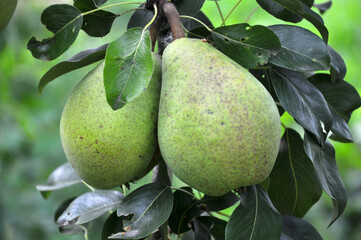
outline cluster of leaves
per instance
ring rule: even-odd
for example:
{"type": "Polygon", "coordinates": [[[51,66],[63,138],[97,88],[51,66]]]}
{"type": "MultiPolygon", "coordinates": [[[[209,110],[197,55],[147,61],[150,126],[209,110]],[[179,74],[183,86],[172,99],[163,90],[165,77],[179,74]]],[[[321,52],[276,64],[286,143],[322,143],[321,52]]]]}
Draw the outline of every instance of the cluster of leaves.
{"type": "MultiPolygon", "coordinates": [[[[246,23],[214,27],[206,15],[200,10],[205,0],[174,0],[179,13],[193,18],[182,17],[182,22],[187,31],[188,37],[205,39],[215,47],[251,72],[269,91],[278,105],[281,114],[287,111],[304,130],[303,139],[297,131],[286,127],[281,142],[280,150],[273,170],[268,179],[260,185],[250,186],[239,192],[239,197],[232,193],[216,198],[205,196],[197,198],[189,186],[173,192],[169,182],[155,182],[142,186],[126,196],[117,191],[94,191],[63,202],[55,214],[60,231],[66,233],[84,232],[89,222],[107,212],[115,210],[104,224],[103,238],[142,239],[157,231],[164,236],[168,234],[168,230],[184,239],[306,239],[322,239],[316,230],[302,218],[319,199],[323,191],[332,198],[334,209],[330,225],[343,213],[347,202],[345,189],[336,165],[334,148],[328,139],[343,142],[353,142],[348,125],[352,112],[361,106],[361,99],[354,87],[345,81],[346,67],[342,58],[328,43],[328,31],[316,9],[323,13],[331,6],[331,1],[316,5],[313,0],[257,0],[258,4],[271,15],[286,22],[297,23],[304,19],[314,25],[321,37],[304,28],[292,25],[281,24],[272,26],[250,25],[246,23]],[[237,207],[227,221],[219,219],[219,212],[237,203],[237,207]]],[[[114,42],[82,52],[70,59],[59,63],[49,70],[40,80],[39,91],[56,78],[68,72],[105,59],[104,82],[108,103],[115,111],[137,97],[148,84],[153,68],[151,57],[151,39],[146,27],[153,17],[153,13],[140,6],[129,19],[127,31],[114,42]]],[[[34,57],[43,60],[52,60],[58,57],[72,45],[81,29],[93,37],[101,37],[109,33],[114,19],[121,14],[115,14],[102,9],[129,3],[120,3],[101,7],[107,0],[74,0],[74,5],[52,5],[44,11],[41,18],[42,22],[55,36],[41,41],[31,38],[27,46],[34,57]]],[[[68,164],[55,171],[48,179],[48,184],[37,188],[46,196],[53,190],[81,182],[68,164]]],[[[166,23],[161,31],[170,31],[166,23]]]]}

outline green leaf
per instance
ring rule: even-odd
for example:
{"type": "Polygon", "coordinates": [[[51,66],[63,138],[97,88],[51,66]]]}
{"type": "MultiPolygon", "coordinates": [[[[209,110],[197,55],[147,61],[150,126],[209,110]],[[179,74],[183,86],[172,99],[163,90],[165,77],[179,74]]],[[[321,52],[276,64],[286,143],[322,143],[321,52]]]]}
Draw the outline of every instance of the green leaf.
{"type": "Polygon", "coordinates": [[[151,42],[149,34],[149,31],[143,31],[139,28],[133,28],[124,33],[120,38],[109,44],[106,54],[104,72],[104,82],[107,99],[110,106],[115,110],[122,108],[126,103],[131,101],[141,94],[148,85],[152,75],[153,67],[153,63],[151,49],[151,42]]]}
{"type": "Polygon", "coordinates": [[[283,25],[274,25],[269,27],[278,37],[280,39],[282,47],[278,54],[269,59],[270,63],[285,68],[298,71],[307,71],[326,70],[330,69],[330,59],[327,46],[319,37],[310,31],[297,26],[283,25]]]}
{"type": "MultiPolygon", "coordinates": [[[[196,221],[199,226],[205,230],[216,240],[225,240],[225,230],[227,223],[226,221],[210,216],[202,216],[195,218],[194,225],[196,229],[196,223],[195,225],[196,221]]],[[[197,231],[195,231],[196,233],[197,235],[197,231]]]]}
{"type": "Polygon", "coordinates": [[[173,196],[169,186],[156,183],[152,183],[143,186],[137,189],[128,195],[120,205],[117,212],[118,216],[124,216],[133,215],[132,219],[128,222],[124,222],[125,232],[120,232],[110,236],[109,239],[137,239],[146,237],[157,230],[169,217],[171,213],[173,205],[173,196]]]}
{"type": "Polygon", "coordinates": [[[73,43],[77,37],[83,22],[83,18],[80,11],[76,8],[70,5],[62,4],[57,5],[53,5],[45,9],[41,17],[41,21],[46,27],[50,31],[54,33],[53,37],[39,41],[33,37],[28,41],[27,47],[35,58],[43,60],[48,61],[52,60],[58,57],[66,51],[73,43]]]}
{"type": "Polygon", "coordinates": [[[242,240],[246,239],[253,240],[279,240],[281,235],[282,219],[280,215],[272,204],[267,194],[260,185],[257,185],[248,187],[246,192],[242,194],[240,204],[233,212],[226,227],[226,240],[242,240]]]}
{"type": "Polygon", "coordinates": [[[286,111],[295,118],[300,125],[316,135],[319,143],[323,143],[326,138],[326,134],[323,130],[321,123],[322,121],[324,129],[328,132],[332,126],[332,116],[326,101],[320,91],[313,85],[306,80],[302,74],[290,70],[275,68],[270,69],[270,77],[276,93],[281,104],[286,111]]]}
{"type": "Polygon", "coordinates": [[[267,63],[271,55],[276,55],[281,48],[280,41],[274,33],[266,27],[258,25],[252,26],[246,23],[238,24],[221,27],[214,29],[211,34],[219,49],[221,51],[228,56],[241,65],[246,68],[254,68],[267,63]]]}
{"type": "Polygon", "coordinates": [[[331,79],[332,83],[336,82],[337,81],[342,81],[345,77],[347,70],[346,64],[345,63],[343,59],[332,47],[328,45],[328,49],[330,57],[331,63],[331,67],[330,71],[331,75],[331,79]]]}
{"type": "Polygon", "coordinates": [[[320,12],[322,14],[323,14],[330,9],[332,5],[332,1],[330,1],[332,0],[328,1],[318,4],[314,3],[313,6],[317,8],[320,12]]]}
{"type": "Polygon", "coordinates": [[[306,154],[303,148],[303,141],[300,135],[292,129],[287,128],[281,140],[280,149],[276,162],[270,176],[270,184],[268,190],[268,194],[273,204],[282,215],[292,215],[302,218],[307,212],[320,198],[322,193],[322,189],[318,181],[313,164],[306,154]]]}
{"type": "Polygon", "coordinates": [[[89,222],[102,215],[108,211],[118,208],[124,197],[124,195],[118,191],[108,190],[98,190],[94,192],[89,192],[82,195],[78,197],[73,201],[70,204],[59,217],[57,220],[57,224],[62,227],[74,223],[78,225],[89,222]]]}
{"type": "Polygon", "coordinates": [[[101,239],[104,240],[108,240],[108,237],[111,235],[116,233],[120,231],[124,231],[123,227],[124,229],[123,223],[124,221],[128,221],[130,220],[129,216],[122,216],[118,217],[116,212],[113,212],[107,219],[104,224],[102,230],[101,235],[101,239]]]}
{"type": "Polygon", "coordinates": [[[191,0],[193,1],[185,0],[176,0],[178,1],[174,1],[174,5],[175,5],[180,15],[185,15],[194,16],[199,12],[203,5],[205,1],[206,0],[191,0]]]}
{"type": "Polygon", "coordinates": [[[347,202],[347,197],[345,187],[340,176],[339,172],[337,168],[335,157],[335,151],[332,145],[327,140],[323,147],[319,146],[315,138],[312,134],[305,130],[304,143],[304,148],[306,153],[313,162],[319,180],[324,191],[332,198],[333,204],[333,215],[329,226],[332,225],[343,212],[346,206],[347,202]]]}
{"type": "Polygon", "coordinates": [[[196,217],[193,221],[194,230],[195,234],[195,240],[211,240],[210,229],[212,226],[212,222],[200,222],[196,217]]]}
{"type": "Polygon", "coordinates": [[[81,183],[82,181],[71,165],[70,163],[65,163],[54,170],[49,176],[45,185],[38,185],[36,186],[37,190],[41,192],[43,197],[46,199],[50,194],[50,192],[56,190],[68,187],[75,184],[81,183]]]}
{"type": "MultiPolygon", "coordinates": [[[[275,102],[279,102],[279,100],[274,90],[268,71],[265,69],[249,69],[250,73],[259,80],[272,96],[275,102]]],[[[285,111],[283,107],[277,104],[277,106],[280,116],[282,116],[285,111]]]]}
{"type": "Polygon", "coordinates": [[[332,84],[331,76],[326,74],[317,74],[308,79],[314,85],[321,91],[325,98],[328,104],[332,114],[333,118],[333,124],[331,130],[334,134],[332,137],[333,139],[344,142],[351,142],[353,141],[351,133],[347,124],[351,116],[352,112],[361,106],[361,100],[360,96],[355,88],[350,84],[343,80],[340,80],[332,84]]]}
{"type": "Polygon", "coordinates": [[[108,45],[108,43],[97,48],[86,50],[81,52],[77,54],[71,58],[65,61],[63,61],[55,65],[49,70],[43,76],[40,81],[38,87],[39,95],[47,84],[60,76],[72,71],[83,67],[104,59],[106,50],[108,45]]]}
{"type": "MultiPolygon", "coordinates": [[[[74,220],[73,222],[69,222],[67,225],[61,226],[58,227],[59,232],[63,234],[73,234],[84,233],[85,230],[88,226],[88,224],[82,225],[76,225],[74,220]]],[[[61,215],[68,207],[75,198],[69,198],[61,203],[57,208],[54,214],[54,219],[56,223],[57,220],[61,215]]]]}
{"type": "Polygon", "coordinates": [[[282,20],[295,23],[299,22],[304,18],[300,16],[287,9],[276,2],[275,1],[267,0],[257,0],[257,3],[266,11],[275,17],[282,20]]]}
{"type": "MultiPolygon", "coordinates": [[[[179,190],[177,190],[173,193],[174,199],[174,204],[172,212],[169,218],[169,223],[170,228],[174,233],[178,235],[183,233],[189,230],[188,223],[196,216],[200,215],[203,211],[198,208],[196,199],[190,195],[179,190]]],[[[183,187],[182,189],[188,192],[193,195],[192,188],[188,187],[183,187]]]]}
{"type": "MultiPolygon", "coordinates": [[[[261,7],[263,8],[272,15],[278,18],[281,16],[275,13],[281,13],[285,16],[289,15],[288,11],[284,12],[285,9],[290,11],[298,15],[301,19],[304,18],[313,24],[317,28],[321,35],[325,43],[327,43],[329,35],[328,31],[323,22],[322,17],[315,12],[310,9],[310,5],[305,4],[306,1],[294,0],[257,0],[261,7]],[[267,5],[267,7],[264,6],[267,5]]],[[[297,22],[296,20],[291,22],[297,22]]],[[[284,19],[281,18],[282,20],[286,20],[284,19]]]]}
{"type": "MultiPolygon", "coordinates": [[[[106,35],[110,32],[112,25],[117,15],[107,11],[99,10],[85,15],[84,16],[82,28],[89,36],[98,37],[102,37],[106,35]]],[[[74,0],[74,6],[76,7],[83,13],[96,9],[106,1],[98,1],[94,2],[94,0],[74,0]]]]}
{"type": "Polygon", "coordinates": [[[299,240],[303,240],[307,239],[312,240],[322,240],[322,238],[315,228],[310,224],[304,220],[302,219],[291,216],[283,216],[282,219],[283,220],[282,225],[282,233],[288,237],[285,239],[299,240]]]}
{"type": "Polygon", "coordinates": [[[172,173],[171,172],[168,168],[160,152],[159,146],[158,148],[157,146],[156,151],[153,157],[158,164],[154,167],[153,171],[152,182],[164,184],[170,186],[172,185],[171,182],[172,173]]]}
{"type": "Polygon", "coordinates": [[[219,211],[223,210],[232,206],[240,200],[236,195],[231,192],[228,192],[228,193],[222,196],[216,197],[214,197],[206,195],[202,198],[201,202],[206,205],[207,212],[208,211],[219,211]]]}

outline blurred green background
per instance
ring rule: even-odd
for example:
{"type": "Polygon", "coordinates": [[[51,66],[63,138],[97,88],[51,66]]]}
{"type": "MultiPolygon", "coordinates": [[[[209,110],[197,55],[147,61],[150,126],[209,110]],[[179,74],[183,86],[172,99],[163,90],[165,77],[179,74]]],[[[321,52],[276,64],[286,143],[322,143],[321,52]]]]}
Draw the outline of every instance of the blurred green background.
{"type": "MultiPolygon", "coordinates": [[[[40,21],[41,12],[49,5],[59,3],[72,3],[72,0],[19,0],[15,15],[6,30],[0,34],[0,194],[0,239],[8,240],[21,239],[37,240],[84,239],[80,235],[68,236],[59,233],[53,219],[53,214],[60,202],[88,190],[84,186],[80,185],[55,192],[45,201],[36,189],[35,185],[45,183],[48,176],[56,167],[67,161],[61,147],[58,127],[63,106],[73,88],[94,65],[69,73],[53,82],[46,88],[40,97],[37,92],[37,84],[42,75],[57,62],[70,58],[80,51],[98,46],[116,39],[124,30],[130,14],[126,14],[115,21],[111,34],[103,38],[91,38],[82,32],[72,47],[58,59],[52,62],[44,62],[34,59],[26,48],[26,44],[32,35],[39,39],[51,36],[40,21]]],[[[314,206],[306,216],[307,220],[313,224],[325,239],[361,239],[361,111],[357,110],[351,119],[350,126],[355,142],[354,144],[335,144],[338,166],[347,189],[349,201],[345,213],[334,225],[327,229],[332,213],[332,203],[327,195],[323,195],[321,201],[314,206]]],[[[331,10],[324,14],[324,21],[330,32],[329,44],[342,55],[348,68],[346,80],[355,86],[360,93],[361,83],[358,78],[361,74],[361,14],[361,1],[347,0],[342,1],[334,0],[331,10]]],[[[269,25],[283,23],[258,8],[255,0],[248,0],[240,4],[227,23],[244,22],[251,12],[255,10],[248,22],[252,25],[256,24],[269,25]]],[[[203,10],[211,19],[215,26],[219,26],[221,20],[214,1],[206,1],[203,10]]],[[[218,3],[226,16],[237,0],[223,0],[218,3]]],[[[311,24],[304,21],[298,24],[318,33],[311,24]]],[[[90,239],[100,239],[99,229],[95,228],[90,239]]],[[[134,6],[114,8],[113,12],[121,12],[134,6]]],[[[123,1],[109,0],[110,3],[123,1]]],[[[150,181],[148,175],[145,181],[150,181]]]]}

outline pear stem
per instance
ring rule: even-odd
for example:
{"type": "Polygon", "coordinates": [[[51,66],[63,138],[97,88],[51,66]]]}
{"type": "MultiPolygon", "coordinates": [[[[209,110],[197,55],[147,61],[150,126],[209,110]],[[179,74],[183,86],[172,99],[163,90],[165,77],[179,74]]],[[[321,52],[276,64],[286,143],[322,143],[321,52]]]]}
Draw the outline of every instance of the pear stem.
{"type": "MultiPolygon", "coordinates": [[[[161,13],[158,13],[156,17],[150,28],[150,34],[152,46],[152,51],[154,52],[155,47],[156,43],[157,40],[163,23],[163,17],[161,13]]],[[[160,10],[161,12],[161,9],[160,10]]]]}
{"type": "Polygon", "coordinates": [[[179,39],[182,38],[186,38],[185,33],[183,29],[183,25],[181,23],[178,11],[177,10],[173,4],[169,2],[164,2],[162,1],[158,4],[160,4],[160,7],[163,11],[164,16],[166,17],[170,25],[172,32],[173,40],[179,39]]]}

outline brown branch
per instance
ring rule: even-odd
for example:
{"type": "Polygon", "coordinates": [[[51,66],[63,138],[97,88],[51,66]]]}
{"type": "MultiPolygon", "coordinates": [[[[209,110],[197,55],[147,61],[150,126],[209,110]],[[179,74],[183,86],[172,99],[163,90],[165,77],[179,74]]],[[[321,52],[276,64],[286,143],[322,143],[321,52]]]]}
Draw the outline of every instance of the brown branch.
{"type": "Polygon", "coordinates": [[[180,20],[178,11],[172,3],[161,1],[160,3],[159,1],[159,6],[170,25],[172,32],[173,38],[174,40],[177,39],[186,37],[184,32],[183,27],[180,20]]]}

